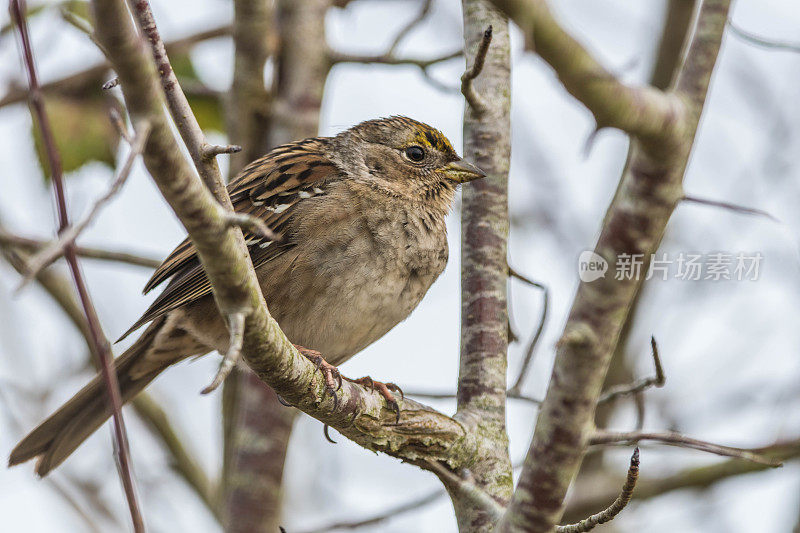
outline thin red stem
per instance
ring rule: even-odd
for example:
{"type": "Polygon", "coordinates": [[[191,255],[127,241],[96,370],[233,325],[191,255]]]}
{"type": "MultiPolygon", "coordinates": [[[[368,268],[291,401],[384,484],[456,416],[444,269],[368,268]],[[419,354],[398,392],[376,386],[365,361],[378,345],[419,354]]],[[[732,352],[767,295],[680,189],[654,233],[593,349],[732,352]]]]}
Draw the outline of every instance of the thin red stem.
{"type": "MultiPolygon", "coordinates": [[[[73,277],[77,291],[87,319],[93,345],[92,350],[99,359],[101,372],[112,407],[114,432],[118,456],[120,475],[129,508],[134,529],[136,533],[144,531],[144,524],[139,507],[132,470],[130,454],[124,422],[121,411],[122,401],[116,374],[114,370],[109,343],[103,332],[95,309],[80,270],[74,243],[70,243],[66,248],[64,254],[73,277]]],[[[29,81],[29,98],[33,114],[41,132],[56,198],[59,220],[59,234],[69,225],[61,160],[46,112],[38,79],[27,25],[25,0],[10,0],[10,10],[19,30],[24,61],[29,81]]]]}

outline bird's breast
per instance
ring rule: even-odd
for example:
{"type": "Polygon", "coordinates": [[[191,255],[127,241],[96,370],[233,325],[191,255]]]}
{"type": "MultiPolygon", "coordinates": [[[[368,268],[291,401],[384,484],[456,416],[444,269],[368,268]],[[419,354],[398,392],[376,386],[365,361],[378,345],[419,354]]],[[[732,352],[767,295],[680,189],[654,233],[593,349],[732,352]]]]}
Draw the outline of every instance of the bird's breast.
{"type": "Polygon", "coordinates": [[[381,337],[411,313],[443,270],[447,262],[448,252],[444,220],[397,210],[390,213],[377,208],[363,210],[356,220],[332,220],[312,239],[304,240],[284,260],[285,278],[291,282],[280,291],[265,287],[267,303],[283,329],[292,342],[320,351],[332,364],[339,364],[381,337]]]}

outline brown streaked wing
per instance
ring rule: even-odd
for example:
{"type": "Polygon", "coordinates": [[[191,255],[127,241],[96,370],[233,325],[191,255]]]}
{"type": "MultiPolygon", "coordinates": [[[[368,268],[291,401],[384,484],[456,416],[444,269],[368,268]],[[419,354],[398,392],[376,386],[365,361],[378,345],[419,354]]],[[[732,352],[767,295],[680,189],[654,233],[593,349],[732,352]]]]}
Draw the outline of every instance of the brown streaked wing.
{"type": "MultiPolygon", "coordinates": [[[[276,233],[282,234],[287,222],[295,210],[295,206],[304,199],[324,192],[324,184],[338,173],[337,169],[324,153],[330,138],[312,138],[277,147],[267,155],[251,163],[227,186],[235,211],[259,217],[276,233]]],[[[142,316],[119,340],[153,319],[210,293],[211,287],[191,242],[187,238],[173,251],[155,272],[144,288],[145,293],[171,277],[169,284],[142,316]]],[[[285,241],[269,244],[268,240],[245,230],[244,234],[255,268],[292,247],[293,243],[285,241]]]]}

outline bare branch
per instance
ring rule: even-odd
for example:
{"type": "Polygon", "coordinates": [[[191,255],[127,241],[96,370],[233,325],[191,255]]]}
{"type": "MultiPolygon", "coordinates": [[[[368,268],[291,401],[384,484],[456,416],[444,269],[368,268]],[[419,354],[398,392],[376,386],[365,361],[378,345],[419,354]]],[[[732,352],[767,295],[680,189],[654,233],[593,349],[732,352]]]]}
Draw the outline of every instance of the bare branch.
{"type": "Polygon", "coordinates": [[[697,197],[688,195],[684,195],[681,200],[687,202],[716,207],[747,215],[759,216],[767,218],[775,222],[782,223],[779,219],[766,211],[717,200],[707,199],[697,197]]]}
{"type": "Polygon", "coordinates": [[[491,523],[496,523],[500,518],[504,511],[504,507],[490,495],[474,483],[469,477],[469,471],[464,470],[464,475],[457,475],[438,462],[434,461],[427,461],[431,471],[435,473],[450,490],[458,493],[468,500],[475,506],[483,510],[491,520],[491,523]]]}
{"type": "Polygon", "coordinates": [[[244,334],[245,318],[245,313],[234,313],[228,316],[229,342],[228,348],[224,356],[217,373],[214,378],[211,384],[202,390],[202,394],[207,394],[219,387],[228,376],[241,358],[241,354],[244,334]]]}
{"type": "Polygon", "coordinates": [[[357,64],[409,65],[415,66],[419,68],[424,78],[435,88],[444,92],[454,92],[459,89],[449,86],[437,80],[431,75],[430,67],[463,56],[463,52],[459,50],[431,58],[425,59],[421,58],[399,57],[392,55],[383,54],[377,55],[362,55],[348,54],[335,51],[329,50],[328,55],[331,65],[348,63],[357,64]]]}
{"type": "Polygon", "coordinates": [[[534,352],[543,332],[548,313],[549,303],[549,291],[546,285],[528,278],[522,275],[509,266],[509,275],[520,280],[533,287],[540,289],[543,293],[542,310],[538,322],[537,328],[530,340],[528,344],[518,376],[514,384],[508,391],[509,397],[514,397],[521,398],[521,387],[524,382],[531,364],[534,352]]]}
{"type": "Polygon", "coordinates": [[[662,433],[641,431],[621,432],[612,432],[598,429],[589,439],[589,445],[596,446],[615,444],[628,445],[645,441],[653,441],[672,446],[688,448],[723,456],[736,458],[761,464],[776,467],[782,464],[769,457],[764,456],[753,450],[725,446],[688,437],[676,432],[666,432],[662,433]]]}
{"type": "MultiPolygon", "coordinates": [[[[192,454],[187,450],[164,412],[147,392],[141,392],[131,401],[138,416],[145,421],[170,454],[170,463],[173,469],[193,488],[212,514],[218,513],[215,489],[192,454]]],[[[38,283],[56,303],[83,337],[91,351],[92,339],[87,322],[68,280],[53,269],[44,269],[35,277],[38,283]]],[[[0,246],[2,254],[11,266],[20,274],[28,271],[27,260],[23,253],[0,246]]],[[[0,226],[0,244],[5,244],[1,237],[9,234],[0,226]]],[[[48,476],[46,480],[52,480],[53,476],[48,476]]]]}
{"type": "MultiPolygon", "coordinates": [[[[493,0],[518,23],[538,54],[554,67],[565,88],[592,111],[599,126],[618,127],[634,136],[622,178],[604,219],[594,252],[613,263],[620,254],[640,254],[648,259],[658,247],[671,214],[683,195],[682,181],[724,32],[725,23],[730,6],[730,0],[704,0],[686,57],[676,79],[674,96],[651,88],[633,89],[616,80],[555,22],[544,0],[493,0]]],[[[547,533],[562,519],[564,497],[583,459],[602,385],[632,303],[644,279],[619,280],[609,276],[590,282],[580,282],[558,345],[549,386],[537,418],[535,431],[512,502],[497,528],[499,532],[547,533]]]]}
{"type": "Polygon", "coordinates": [[[492,0],[496,5],[520,25],[529,47],[554,68],[564,88],[592,112],[598,128],[611,127],[620,129],[643,140],[651,139],[663,142],[666,131],[672,131],[675,126],[675,118],[680,114],[681,104],[675,97],[649,87],[634,87],[624,84],[605,68],[575,39],[562,28],[553,16],[545,0],[492,0]]]}
{"type": "Polygon", "coordinates": [[[137,414],[147,425],[152,432],[166,449],[170,466],[194,491],[212,515],[219,520],[219,508],[216,487],[208,477],[198,462],[186,447],[183,439],[169,419],[167,414],[153,398],[146,393],[140,393],[132,400],[132,404],[137,414]]]}
{"type": "Polygon", "coordinates": [[[428,13],[432,4],[432,0],[423,0],[423,5],[417,16],[401,29],[389,47],[383,54],[375,55],[366,55],[348,54],[328,49],[327,55],[331,65],[344,63],[398,65],[413,65],[418,67],[426,80],[435,88],[444,92],[455,92],[457,88],[448,86],[433,78],[430,72],[430,67],[443,62],[463,56],[463,51],[459,49],[447,54],[427,59],[419,58],[397,57],[395,51],[399,44],[418,24],[424,20],[428,13]]]}
{"type": "MultiPolygon", "coordinates": [[[[115,441],[119,471],[128,505],[134,532],[144,532],[144,524],[139,507],[124,422],[121,411],[122,402],[116,374],[113,369],[113,365],[109,342],[103,333],[98,317],[80,271],[73,245],[67,245],[65,253],[86,318],[93,343],[93,352],[98,357],[112,412],[115,441]]],[[[63,232],[69,225],[69,221],[63,182],[62,164],[45,107],[39,83],[25,16],[24,0],[11,0],[10,6],[13,18],[18,27],[29,84],[29,95],[32,111],[36,118],[37,125],[41,133],[57,201],[59,218],[59,230],[63,232]]]]}
{"type": "Polygon", "coordinates": [[[67,247],[73,247],[77,238],[95,219],[103,208],[123,187],[132,169],[134,161],[142,152],[150,130],[149,124],[145,123],[139,126],[139,130],[134,139],[129,153],[117,177],[106,192],[94,202],[86,216],[77,223],[66,227],[60,233],[58,239],[32,257],[29,263],[30,270],[25,275],[17,290],[21,290],[25,286],[36,276],[38,272],[64,254],[67,247]]]}
{"type": "MultiPolygon", "coordinates": [[[[511,58],[508,20],[483,0],[465,0],[461,2],[464,25],[464,49],[468,55],[475,54],[475,63],[467,75],[482,73],[473,87],[486,98],[481,114],[468,105],[464,114],[464,157],[482,169],[486,177],[462,187],[461,222],[461,333],[456,419],[466,423],[470,433],[480,435],[479,447],[469,466],[470,480],[481,493],[504,506],[513,492],[512,471],[506,426],[508,346],[508,183],[511,139],[510,116],[510,80],[511,58]],[[492,48],[488,47],[486,27],[494,29],[492,48]]],[[[496,512],[491,507],[474,505],[469,498],[449,490],[460,529],[468,529],[467,523],[495,524],[497,520],[496,512]]]]}
{"type": "MultiPolygon", "coordinates": [[[[445,392],[443,393],[420,391],[410,390],[406,390],[405,394],[410,397],[441,400],[446,399],[454,399],[458,396],[454,393],[449,393],[445,392]]],[[[507,391],[506,395],[508,399],[514,399],[523,401],[537,405],[541,404],[541,400],[521,394],[507,391]]]]}
{"type": "Polygon", "coordinates": [[[621,397],[627,396],[639,393],[651,387],[655,387],[659,388],[664,386],[666,377],[663,370],[655,338],[651,335],[651,349],[655,370],[655,376],[641,380],[635,383],[616,386],[611,388],[607,391],[599,398],[598,403],[599,404],[613,401],[621,397]]]}
{"type": "Polygon", "coordinates": [[[454,59],[462,56],[463,52],[459,50],[427,59],[406,57],[398,57],[391,55],[359,55],[342,53],[332,50],[328,52],[330,60],[332,64],[350,63],[363,64],[406,65],[411,65],[416,66],[425,71],[432,66],[436,64],[454,59]]]}
{"type": "MultiPolygon", "coordinates": [[[[632,498],[640,500],[650,499],[676,490],[697,489],[704,489],[712,486],[716,483],[734,477],[763,471],[773,466],[737,459],[727,459],[715,464],[684,469],[673,474],[658,478],[641,479],[632,498]]],[[[614,490],[596,490],[606,486],[612,487],[622,483],[621,479],[608,479],[608,476],[602,476],[577,487],[569,503],[567,513],[574,521],[590,513],[614,497],[614,490]]],[[[763,456],[778,461],[797,460],[800,456],[800,439],[773,444],[753,451],[763,456]]]]}
{"type": "MultiPolygon", "coordinates": [[[[81,247],[79,246],[75,248],[76,253],[79,257],[124,263],[153,269],[158,267],[162,261],[157,259],[124,252],[120,252],[96,248],[81,247]]],[[[27,238],[10,233],[0,227],[0,245],[7,245],[35,252],[49,246],[52,242],[43,240],[27,238]]]]}
{"type": "Polygon", "coordinates": [[[202,157],[207,158],[213,158],[219,155],[224,154],[231,154],[241,152],[242,147],[238,145],[214,145],[206,144],[201,147],[201,153],[202,157]]]}
{"type": "MultiPolygon", "coordinates": [[[[109,63],[101,63],[79,72],[41,85],[41,89],[44,94],[56,93],[61,94],[85,94],[93,89],[97,80],[105,76],[111,67],[109,63]]],[[[231,31],[231,25],[226,25],[213,28],[167,43],[166,46],[168,54],[181,53],[201,42],[230,35],[231,31]]],[[[27,88],[12,87],[4,96],[0,97],[0,107],[23,102],[27,99],[27,88]]]]}
{"type": "Polygon", "coordinates": [[[639,469],[639,448],[636,447],[631,458],[626,480],[618,497],[609,507],[599,513],[593,515],[575,524],[559,526],[555,529],[557,533],[584,533],[593,529],[598,525],[611,521],[625,508],[632,498],[635,486],[638,479],[639,469]]]}
{"type": "Polygon", "coordinates": [[[282,237],[271,230],[261,218],[245,213],[240,213],[232,211],[224,211],[223,218],[226,224],[230,227],[238,227],[248,230],[253,233],[274,241],[280,241],[282,237]]]}
{"type": "Polygon", "coordinates": [[[492,27],[490,24],[484,32],[482,39],[479,45],[472,64],[461,76],[461,91],[469,105],[478,116],[486,111],[486,106],[481,97],[475,90],[472,83],[475,78],[481,73],[492,38],[492,27]]]}
{"type": "Polygon", "coordinates": [[[132,138],[129,132],[124,120],[121,115],[119,111],[114,105],[109,108],[109,119],[117,131],[121,138],[125,140],[128,144],[132,144],[132,138]]]}
{"type": "Polygon", "coordinates": [[[358,520],[333,522],[323,526],[303,531],[302,533],[327,533],[331,531],[356,529],[369,526],[374,526],[402,514],[416,510],[437,502],[442,497],[446,495],[446,492],[440,488],[409,501],[390,508],[371,517],[358,520]]]}
{"type": "Polygon", "coordinates": [[[243,167],[262,155],[268,148],[266,140],[272,101],[271,95],[265,86],[264,77],[265,64],[271,52],[270,39],[264,38],[273,32],[273,13],[276,7],[276,2],[269,2],[246,0],[233,0],[233,35],[234,53],[233,78],[230,90],[227,96],[226,119],[230,141],[243,147],[243,151],[238,153],[230,158],[229,176],[232,177],[239,173],[243,167]]]}
{"type": "Polygon", "coordinates": [[[734,24],[732,20],[728,20],[728,26],[734,35],[745,41],[755,45],[770,49],[787,51],[792,52],[800,52],[800,43],[794,42],[774,40],[766,38],[745,30],[734,24]]]}
{"type": "Polygon", "coordinates": [[[226,191],[216,159],[204,153],[204,149],[208,144],[173,70],[168,57],[165,45],[162,41],[149,4],[148,0],[140,0],[131,4],[131,9],[150,45],[170,113],[200,175],[205,184],[223,206],[232,211],[232,205],[226,191]]]}
{"type": "Polygon", "coordinates": [[[415,18],[409,21],[398,33],[384,55],[388,56],[392,56],[398,46],[413,30],[417,26],[427,17],[432,5],[432,0],[423,0],[421,9],[415,18]]]}
{"type": "Polygon", "coordinates": [[[93,29],[89,21],[79,16],[65,7],[63,7],[60,12],[63,19],[84,34],[102,51],[102,47],[95,37],[93,29]]]}

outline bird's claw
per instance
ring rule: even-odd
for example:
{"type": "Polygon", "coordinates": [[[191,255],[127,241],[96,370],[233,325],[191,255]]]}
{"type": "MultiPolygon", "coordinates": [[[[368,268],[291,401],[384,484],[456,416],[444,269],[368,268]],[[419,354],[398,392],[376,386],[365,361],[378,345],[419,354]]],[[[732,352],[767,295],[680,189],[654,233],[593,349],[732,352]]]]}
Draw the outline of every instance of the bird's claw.
{"type": "Polygon", "coordinates": [[[323,395],[323,399],[330,393],[334,403],[334,410],[338,409],[339,401],[336,392],[341,389],[342,383],[342,377],[337,367],[327,363],[320,352],[300,346],[295,345],[299,352],[315,364],[316,369],[323,375],[325,387],[323,395]]]}
{"type": "Polygon", "coordinates": [[[404,398],[404,393],[400,387],[393,383],[386,383],[373,380],[370,376],[366,376],[358,379],[353,379],[345,378],[352,382],[357,383],[368,388],[372,391],[376,390],[385,398],[390,409],[396,413],[396,423],[399,423],[400,419],[400,407],[393,394],[393,392],[399,392],[402,401],[404,398]]]}

